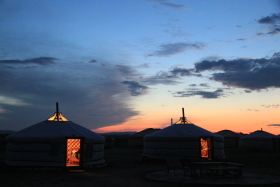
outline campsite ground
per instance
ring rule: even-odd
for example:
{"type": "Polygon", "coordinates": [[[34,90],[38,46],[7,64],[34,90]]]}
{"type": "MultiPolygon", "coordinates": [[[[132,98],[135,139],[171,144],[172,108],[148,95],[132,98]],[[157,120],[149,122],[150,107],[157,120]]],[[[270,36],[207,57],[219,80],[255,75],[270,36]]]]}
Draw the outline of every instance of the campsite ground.
{"type": "MultiPolygon", "coordinates": [[[[28,169],[24,168],[18,169],[8,167],[4,165],[2,159],[0,164],[1,168],[0,173],[1,186],[5,187],[16,186],[38,186],[42,187],[47,186],[66,186],[71,187],[77,186],[81,187],[84,186],[107,187],[111,186],[130,187],[143,187],[165,186],[169,187],[174,186],[188,186],[192,187],[199,186],[212,186],[209,185],[177,183],[173,183],[150,180],[145,177],[147,173],[159,170],[166,170],[165,164],[160,162],[141,162],[142,153],[142,149],[123,147],[117,147],[113,148],[106,148],[105,156],[108,164],[104,167],[80,172],[69,172],[68,170],[48,169],[28,169]]],[[[243,171],[251,171],[253,172],[271,174],[280,176],[279,167],[280,169],[280,155],[275,153],[241,151],[235,148],[229,148],[224,151],[228,161],[246,164],[243,171]]],[[[269,185],[261,185],[264,186],[279,186],[279,184],[271,184],[269,185]]]]}

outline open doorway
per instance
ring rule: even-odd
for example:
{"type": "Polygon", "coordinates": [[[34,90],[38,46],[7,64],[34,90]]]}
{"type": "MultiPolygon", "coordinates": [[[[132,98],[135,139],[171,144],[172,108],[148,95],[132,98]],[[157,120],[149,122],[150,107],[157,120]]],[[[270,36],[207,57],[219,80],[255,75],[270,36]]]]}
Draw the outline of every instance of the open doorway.
{"type": "Polygon", "coordinates": [[[212,160],[212,143],[211,138],[200,138],[201,154],[201,158],[208,160],[212,160]]]}
{"type": "Polygon", "coordinates": [[[68,138],[70,139],[66,139],[67,146],[66,155],[66,167],[82,166],[81,165],[81,147],[82,139],[78,139],[68,138]]]}

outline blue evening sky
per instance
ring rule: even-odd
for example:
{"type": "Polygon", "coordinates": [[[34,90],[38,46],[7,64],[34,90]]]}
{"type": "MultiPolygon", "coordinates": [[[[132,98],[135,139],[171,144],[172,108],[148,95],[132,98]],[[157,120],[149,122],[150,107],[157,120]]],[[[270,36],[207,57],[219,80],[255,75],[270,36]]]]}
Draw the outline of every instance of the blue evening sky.
{"type": "Polygon", "coordinates": [[[113,0],[0,0],[0,130],[19,130],[50,117],[55,110],[55,102],[59,102],[61,110],[65,117],[90,129],[98,131],[137,131],[150,127],[163,127],[169,124],[170,118],[179,119],[183,106],[191,121],[205,128],[214,131],[226,129],[248,132],[263,128],[275,134],[280,134],[279,104],[280,70],[280,0],[113,0]]]}

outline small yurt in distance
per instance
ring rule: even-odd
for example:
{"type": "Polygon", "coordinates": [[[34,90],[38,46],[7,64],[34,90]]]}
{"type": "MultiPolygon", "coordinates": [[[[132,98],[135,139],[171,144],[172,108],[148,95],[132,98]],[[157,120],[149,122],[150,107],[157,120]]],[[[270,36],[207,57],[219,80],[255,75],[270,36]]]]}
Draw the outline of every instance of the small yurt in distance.
{"type": "Polygon", "coordinates": [[[186,120],[184,116],[184,108],[183,111],[183,117],[180,118],[180,120],[172,125],[151,134],[144,136],[144,151],[143,156],[144,158],[161,159],[179,159],[191,161],[210,160],[214,160],[221,159],[225,158],[224,149],[224,138],[221,136],[206,130],[193,124],[186,120]]]}
{"type": "Polygon", "coordinates": [[[144,136],[145,136],[152,133],[156,132],[161,129],[153,128],[148,128],[146,129],[145,129],[141,131],[131,135],[128,140],[128,145],[131,147],[143,147],[143,142],[144,136]]]}
{"type": "Polygon", "coordinates": [[[277,136],[262,130],[258,130],[245,136],[240,138],[239,147],[240,149],[255,150],[268,150],[273,151],[275,148],[275,144],[277,137],[277,136]]]}
{"type": "Polygon", "coordinates": [[[224,137],[224,146],[227,147],[239,147],[239,140],[242,136],[242,135],[237,133],[230,130],[220,130],[222,131],[218,131],[216,134],[220,135],[224,137]]]}
{"type": "Polygon", "coordinates": [[[58,103],[57,105],[57,110],[53,117],[28,127],[11,135],[6,137],[7,144],[6,149],[6,158],[5,160],[8,165],[15,166],[24,166],[47,167],[81,167],[86,168],[93,167],[97,165],[101,165],[105,163],[104,156],[104,148],[105,138],[99,134],[95,133],[90,130],[64,118],[61,113],[58,112],[58,103]]]}

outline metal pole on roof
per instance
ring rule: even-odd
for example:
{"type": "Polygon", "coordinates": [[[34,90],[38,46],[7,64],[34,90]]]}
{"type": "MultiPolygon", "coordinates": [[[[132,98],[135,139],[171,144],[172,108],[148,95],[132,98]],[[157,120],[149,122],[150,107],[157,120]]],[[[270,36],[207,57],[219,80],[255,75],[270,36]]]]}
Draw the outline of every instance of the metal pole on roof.
{"type": "Polygon", "coordinates": [[[59,111],[58,102],[56,102],[56,116],[58,122],[59,120],[59,111]]]}
{"type": "Polygon", "coordinates": [[[183,120],[184,124],[186,120],[185,119],[184,108],[182,108],[183,120]]]}

